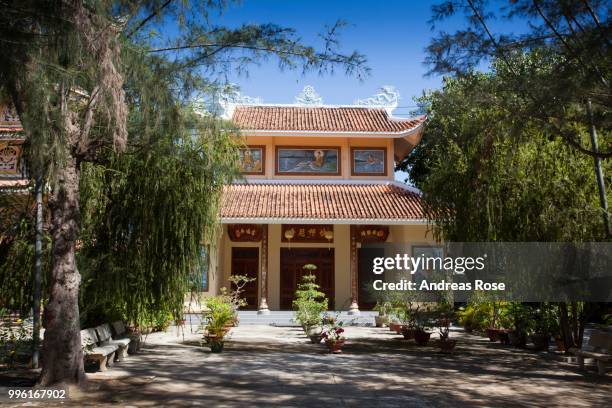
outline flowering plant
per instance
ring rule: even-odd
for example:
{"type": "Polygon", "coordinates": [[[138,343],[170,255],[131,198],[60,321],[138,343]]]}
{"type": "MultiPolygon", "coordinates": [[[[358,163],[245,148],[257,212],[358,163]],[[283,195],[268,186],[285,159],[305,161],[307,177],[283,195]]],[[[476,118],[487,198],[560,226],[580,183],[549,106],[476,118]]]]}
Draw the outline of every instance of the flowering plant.
{"type": "Polygon", "coordinates": [[[344,330],[340,324],[335,324],[327,327],[322,331],[321,337],[327,342],[335,343],[335,342],[346,339],[343,334],[344,330]]]}

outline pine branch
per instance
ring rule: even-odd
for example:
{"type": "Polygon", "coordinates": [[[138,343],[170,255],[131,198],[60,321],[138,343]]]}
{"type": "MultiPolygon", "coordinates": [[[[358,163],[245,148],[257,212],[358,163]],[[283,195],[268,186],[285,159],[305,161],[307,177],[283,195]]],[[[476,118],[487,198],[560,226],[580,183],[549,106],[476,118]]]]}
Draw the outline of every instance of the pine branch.
{"type": "Polygon", "coordinates": [[[167,7],[173,0],[167,0],[167,1],[155,10],[155,11],[145,18],[134,28],[128,33],[126,37],[129,38],[133,35],[143,27],[152,19],[160,14],[163,9],[167,7]]]}

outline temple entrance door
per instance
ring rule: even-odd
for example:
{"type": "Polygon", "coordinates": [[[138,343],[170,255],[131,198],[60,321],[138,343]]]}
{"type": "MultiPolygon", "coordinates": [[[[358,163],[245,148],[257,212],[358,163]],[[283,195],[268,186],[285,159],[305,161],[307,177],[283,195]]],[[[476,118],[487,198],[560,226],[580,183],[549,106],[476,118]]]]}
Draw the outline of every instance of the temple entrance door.
{"type": "Polygon", "coordinates": [[[385,253],[383,248],[376,248],[364,247],[358,249],[358,292],[359,308],[362,310],[370,310],[376,305],[375,294],[371,283],[376,279],[384,278],[384,275],[375,275],[373,272],[373,260],[377,257],[384,257],[385,253]]]}
{"type": "Polygon", "coordinates": [[[334,310],[335,287],[334,276],[334,249],[322,248],[281,248],[280,271],[280,308],[283,310],[291,310],[295,292],[302,276],[310,273],[304,270],[303,266],[307,264],[313,264],[318,267],[313,273],[316,277],[316,283],[320,286],[320,290],[325,293],[328,299],[328,305],[330,310],[334,310]]]}
{"type": "Polygon", "coordinates": [[[256,279],[255,280],[246,284],[243,289],[242,298],[246,300],[247,305],[240,309],[245,310],[256,310],[258,306],[258,288],[257,281],[259,266],[259,248],[255,247],[232,247],[232,258],[231,275],[245,275],[256,279]]]}

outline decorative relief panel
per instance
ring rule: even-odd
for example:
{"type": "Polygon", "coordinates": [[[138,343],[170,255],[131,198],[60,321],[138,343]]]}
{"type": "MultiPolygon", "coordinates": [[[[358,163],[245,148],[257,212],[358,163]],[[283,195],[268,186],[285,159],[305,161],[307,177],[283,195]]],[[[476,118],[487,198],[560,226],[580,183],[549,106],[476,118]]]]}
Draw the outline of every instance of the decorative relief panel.
{"type": "Polygon", "coordinates": [[[0,174],[19,174],[19,162],[21,150],[21,146],[9,145],[6,143],[0,143],[0,174]]]}
{"type": "Polygon", "coordinates": [[[235,242],[257,242],[261,241],[262,237],[262,226],[254,224],[231,224],[227,226],[228,230],[228,234],[231,240],[235,242]]]}

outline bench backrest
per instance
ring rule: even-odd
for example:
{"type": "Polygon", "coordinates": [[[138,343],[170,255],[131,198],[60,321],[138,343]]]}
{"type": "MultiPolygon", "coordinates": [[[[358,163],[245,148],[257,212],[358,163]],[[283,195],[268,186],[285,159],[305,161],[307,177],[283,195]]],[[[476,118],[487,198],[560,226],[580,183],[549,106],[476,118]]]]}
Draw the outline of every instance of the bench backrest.
{"type": "Polygon", "coordinates": [[[117,336],[121,336],[125,334],[126,333],[126,329],[124,324],[123,321],[116,321],[112,323],[113,328],[117,336]]]}
{"type": "Polygon", "coordinates": [[[96,327],[96,331],[98,335],[100,342],[104,342],[110,340],[112,337],[112,335],[109,324],[103,324],[101,325],[96,327]]]}
{"type": "Polygon", "coordinates": [[[612,353],[612,334],[600,332],[595,332],[591,334],[589,341],[589,346],[593,347],[594,351],[599,352],[608,353],[612,353]]]}
{"type": "Polygon", "coordinates": [[[81,339],[81,344],[83,348],[91,347],[95,347],[97,345],[98,339],[97,335],[95,330],[90,328],[91,329],[85,329],[80,331],[81,339]]]}

